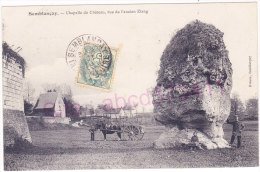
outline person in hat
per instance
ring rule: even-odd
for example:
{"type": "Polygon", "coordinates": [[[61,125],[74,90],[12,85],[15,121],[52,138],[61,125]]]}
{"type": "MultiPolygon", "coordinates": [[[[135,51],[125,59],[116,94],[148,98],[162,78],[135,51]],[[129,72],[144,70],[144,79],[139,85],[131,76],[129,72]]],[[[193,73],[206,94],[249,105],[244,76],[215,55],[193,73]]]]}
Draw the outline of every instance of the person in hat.
{"type": "Polygon", "coordinates": [[[232,121],[228,119],[227,122],[227,123],[232,125],[232,134],[230,142],[230,146],[231,145],[234,143],[236,136],[237,138],[237,147],[238,149],[241,145],[241,140],[242,142],[241,137],[242,131],[245,127],[243,123],[238,120],[238,116],[236,115],[235,114],[235,119],[236,120],[232,121]]]}
{"type": "Polygon", "coordinates": [[[200,144],[199,141],[199,139],[197,135],[197,131],[194,131],[193,136],[192,135],[191,140],[189,146],[191,150],[202,149],[203,149],[200,144]]]}

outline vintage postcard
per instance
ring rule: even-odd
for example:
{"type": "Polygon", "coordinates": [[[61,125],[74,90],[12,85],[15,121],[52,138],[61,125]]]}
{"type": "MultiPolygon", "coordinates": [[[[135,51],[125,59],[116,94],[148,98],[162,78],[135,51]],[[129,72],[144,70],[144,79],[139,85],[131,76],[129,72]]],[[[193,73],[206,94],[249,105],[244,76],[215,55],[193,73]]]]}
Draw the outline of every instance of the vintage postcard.
{"type": "Polygon", "coordinates": [[[257,2],[248,3],[193,3],[171,4],[134,4],[84,5],[2,6],[2,99],[3,129],[4,170],[11,171],[38,170],[123,169],[165,168],[252,167],[259,167],[258,102],[258,42],[257,2]]]}

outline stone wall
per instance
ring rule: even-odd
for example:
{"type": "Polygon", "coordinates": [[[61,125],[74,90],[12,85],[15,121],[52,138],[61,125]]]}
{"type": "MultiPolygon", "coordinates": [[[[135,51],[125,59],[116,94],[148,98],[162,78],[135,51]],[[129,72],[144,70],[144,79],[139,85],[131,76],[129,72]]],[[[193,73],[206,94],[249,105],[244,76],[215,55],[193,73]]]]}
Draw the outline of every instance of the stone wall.
{"type": "Polygon", "coordinates": [[[2,73],[3,79],[2,77],[3,95],[3,108],[6,109],[10,109],[23,111],[24,107],[23,102],[23,91],[22,93],[23,87],[23,79],[22,68],[20,64],[16,63],[14,59],[11,58],[7,60],[7,56],[3,56],[2,63],[2,73]]]}
{"type": "Polygon", "coordinates": [[[3,105],[4,139],[4,146],[10,146],[14,145],[17,139],[27,140],[28,142],[32,142],[27,123],[24,113],[23,90],[24,70],[24,59],[20,56],[14,51],[5,43],[3,43],[2,62],[2,76],[3,96],[2,94],[3,105]]]}
{"type": "Polygon", "coordinates": [[[25,116],[23,111],[15,110],[5,109],[3,110],[4,134],[4,145],[7,146],[14,145],[15,140],[19,138],[32,142],[27,123],[25,116]]]}

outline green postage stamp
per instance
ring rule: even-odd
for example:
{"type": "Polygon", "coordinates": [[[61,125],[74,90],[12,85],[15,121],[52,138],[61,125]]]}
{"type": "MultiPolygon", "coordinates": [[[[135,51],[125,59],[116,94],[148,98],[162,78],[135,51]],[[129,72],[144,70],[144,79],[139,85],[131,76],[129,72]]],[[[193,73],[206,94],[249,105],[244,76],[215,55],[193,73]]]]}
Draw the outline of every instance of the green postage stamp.
{"type": "Polygon", "coordinates": [[[91,35],[81,35],[73,40],[70,44],[67,50],[66,56],[67,62],[73,69],[77,69],[76,84],[80,86],[87,87],[91,87],[109,90],[111,89],[111,84],[112,84],[115,65],[117,52],[119,52],[115,49],[111,49],[106,43],[106,42],[99,37],[91,35]]]}

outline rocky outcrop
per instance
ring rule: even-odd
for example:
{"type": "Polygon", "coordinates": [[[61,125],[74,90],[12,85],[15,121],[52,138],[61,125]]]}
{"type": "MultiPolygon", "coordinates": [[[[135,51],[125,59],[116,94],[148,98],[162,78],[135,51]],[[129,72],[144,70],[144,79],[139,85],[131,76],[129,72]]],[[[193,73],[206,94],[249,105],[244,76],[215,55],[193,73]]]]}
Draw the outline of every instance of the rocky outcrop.
{"type": "Polygon", "coordinates": [[[199,21],[194,21],[178,31],[172,39],[162,55],[159,73],[157,81],[157,86],[153,93],[153,98],[154,110],[156,114],[155,119],[162,124],[172,128],[174,127],[170,132],[164,133],[155,143],[155,147],[174,147],[181,139],[184,144],[190,139],[191,132],[198,131],[203,141],[202,145],[209,149],[218,148],[229,147],[228,143],[223,138],[223,131],[222,126],[228,117],[230,112],[230,94],[232,86],[232,70],[227,51],[223,41],[223,33],[212,25],[205,24],[199,21]],[[177,132],[181,136],[175,137],[177,132]]]}

